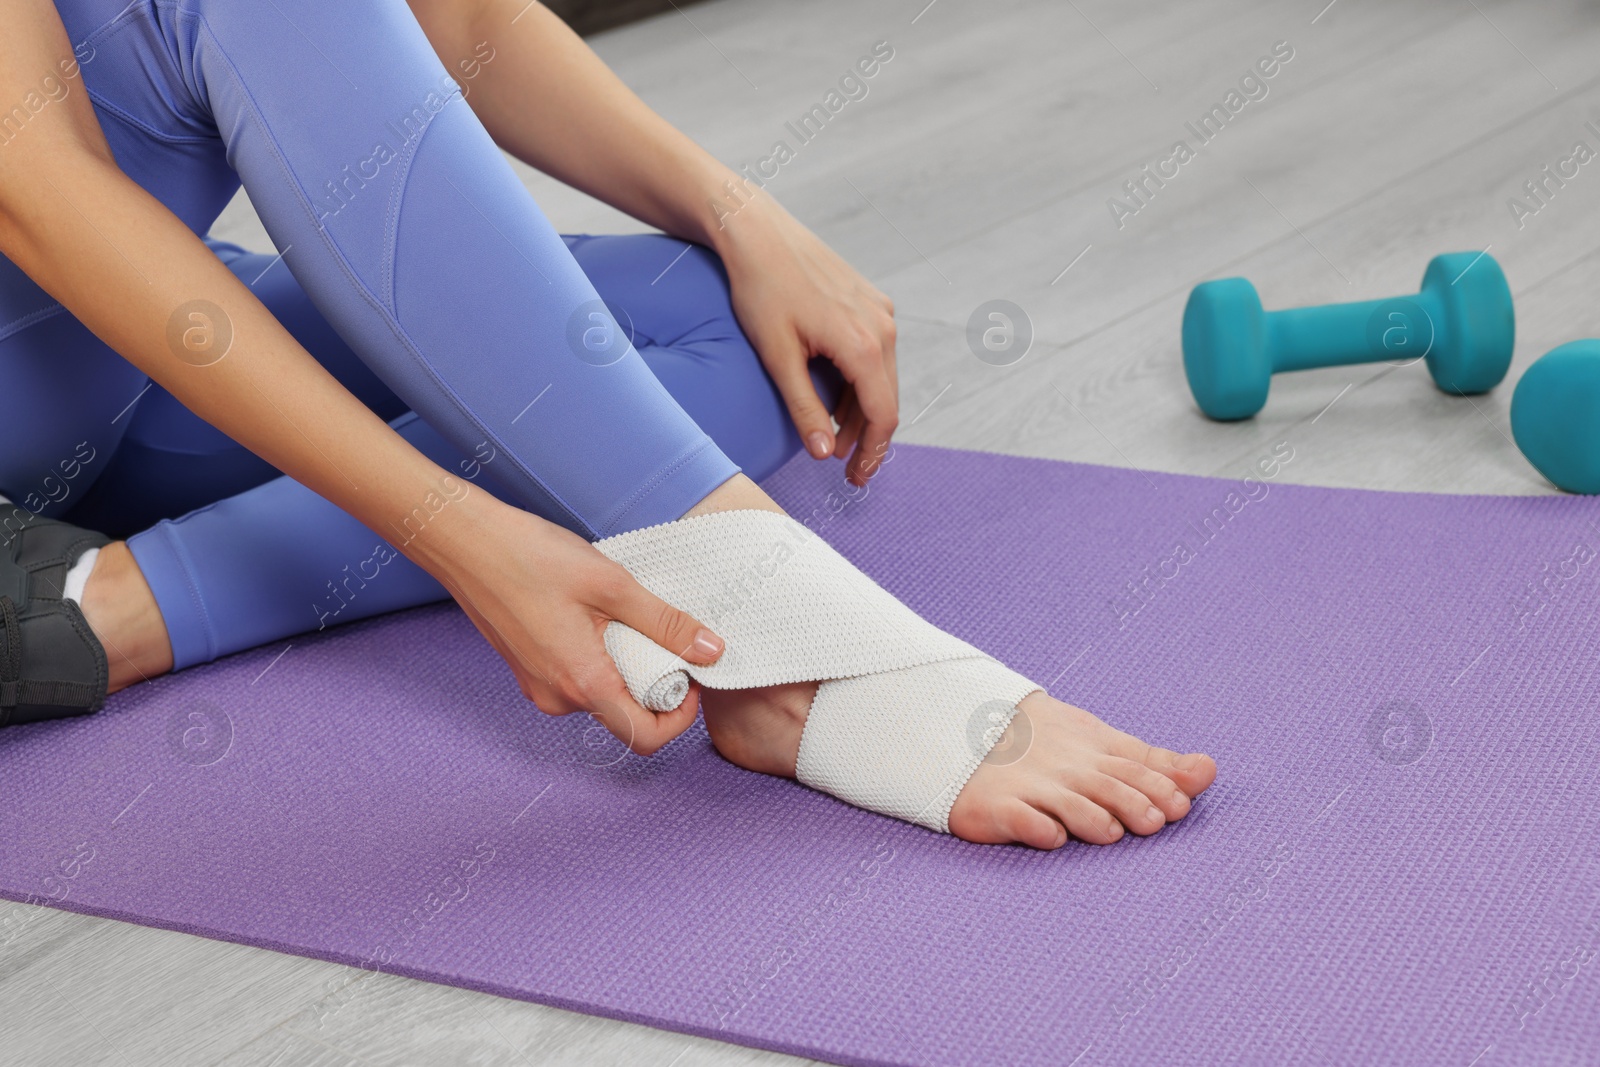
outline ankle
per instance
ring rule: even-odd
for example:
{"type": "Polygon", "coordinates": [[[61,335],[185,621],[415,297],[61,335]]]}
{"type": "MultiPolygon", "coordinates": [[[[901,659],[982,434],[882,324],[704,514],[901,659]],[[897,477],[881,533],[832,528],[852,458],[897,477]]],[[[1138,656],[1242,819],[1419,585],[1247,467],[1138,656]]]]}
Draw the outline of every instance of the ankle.
{"type": "Polygon", "coordinates": [[[795,776],[801,736],[818,683],[802,682],[738,691],[702,690],[702,705],[708,734],[719,753],[731,762],[752,771],[790,778],[795,776]]]}
{"type": "MultiPolygon", "coordinates": [[[[701,699],[708,734],[721,756],[746,769],[782,777],[794,778],[801,736],[817,687],[816,681],[742,690],[702,690],[701,699]]],[[[727,511],[762,510],[786,515],[783,509],[746,475],[736,475],[715,489],[685,514],[684,518],[727,511]]]]}
{"type": "Polygon", "coordinates": [[[87,582],[80,605],[86,619],[105,650],[110,674],[109,690],[113,692],[171,670],[173,661],[170,641],[155,598],[125,542],[117,541],[102,547],[87,582]]]}
{"type": "Polygon", "coordinates": [[[737,510],[765,510],[782,514],[784,510],[744,474],[738,474],[719,486],[686,513],[685,518],[705,514],[737,510]]]}

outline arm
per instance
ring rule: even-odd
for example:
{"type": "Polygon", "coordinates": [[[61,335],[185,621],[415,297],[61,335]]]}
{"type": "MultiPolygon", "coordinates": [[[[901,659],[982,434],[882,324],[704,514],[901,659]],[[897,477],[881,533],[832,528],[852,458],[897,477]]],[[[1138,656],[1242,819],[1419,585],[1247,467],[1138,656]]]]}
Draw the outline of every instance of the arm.
{"type": "Polygon", "coordinates": [[[416,451],[332,378],[179,220],[117,168],[81,83],[61,21],[47,0],[34,0],[13,10],[0,41],[0,100],[24,100],[48,72],[68,86],[67,94],[39,110],[0,151],[0,250],[94,333],[202,417],[269,462],[380,532],[399,529],[403,517],[431,496],[451,502],[402,550],[449,589],[517,673],[524,690],[547,711],[597,710],[609,726],[643,751],[657,747],[693,722],[694,708],[657,717],[633,704],[605,655],[594,617],[633,618],[635,629],[658,629],[660,644],[685,648],[699,626],[687,617],[651,621],[666,608],[580,538],[464,485],[416,451]],[[538,617],[547,610],[566,617],[566,625],[590,640],[564,638],[538,617]]]}
{"type": "Polygon", "coordinates": [[[813,456],[852,454],[848,475],[863,485],[885,452],[898,420],[893,304],[767,195],[724,166],[648,108],[564,23],[540,4],[519,0],[411,0],[411,7],[445,65],[464,85],[468,101],[497,143],[521,160],[671,235],[705,245],[719,252],[731,279],[735,312],[783,396],[813,456]],[[851,387],[838,411],[838,435],[805,370],[813,354],[836,363],[851,387]],[[735,213],[726,208],[730,186],[749,202],[735,213]]]}
{"type": "Polygon", "coordinates": [[[63,99],[41,109],[0,152],[0,250],[101,338],[199,414],[278,467],[380,530],[401,513],[389,509],[393,502],[420,497],[439,474],[322,370],[182,223],[117,168],[77,75],[71,48],[50,4],[30,4],[10,20],[0,47],[0,100],[22,100],[48,70],[69,88],[63,99]],[[180,324],[198,330],[170,345],[168,326],[175,313],[180,324]],[[212,306],[192,321],[178,309],[201,300],[212,306]],[[227,356],[208,366],[196,365],[213,358],[231,333],[227,356]]]}

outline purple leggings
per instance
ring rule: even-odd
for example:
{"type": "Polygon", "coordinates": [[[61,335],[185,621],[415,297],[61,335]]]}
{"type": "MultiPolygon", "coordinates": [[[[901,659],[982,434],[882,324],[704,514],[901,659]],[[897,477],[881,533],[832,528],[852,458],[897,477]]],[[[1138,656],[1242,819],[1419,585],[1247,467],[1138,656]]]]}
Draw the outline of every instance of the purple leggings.
{"type": "MultiPolygon", "coordinates": [[[[349,389],[445,469],[591,539],[677,518],[741,468],[759,478],[801,448],[781,401],[732,315],[722,264],[707,250],[664,237],[561,238],[548,223],[465,102],[405,5],[397,0],[230,2],[211,0],[57,0],[81,67],[61,92],[88,91],[120,168],[199,233],[205,233],[243,181],[282,259],[215,244],[215,251],[349,389]]],[[[127,537],[163,612],[179,668],[300,632],[442,598],[443,588],[363,525],[237,446],[104,346],[10,263],[0,259],[0,386],[14,415],[0,422],[0,492],[27,508],[127,537]]],[[[814,376],[830,401],[840,385],[829,367],[816,364],[814,376]]]]}

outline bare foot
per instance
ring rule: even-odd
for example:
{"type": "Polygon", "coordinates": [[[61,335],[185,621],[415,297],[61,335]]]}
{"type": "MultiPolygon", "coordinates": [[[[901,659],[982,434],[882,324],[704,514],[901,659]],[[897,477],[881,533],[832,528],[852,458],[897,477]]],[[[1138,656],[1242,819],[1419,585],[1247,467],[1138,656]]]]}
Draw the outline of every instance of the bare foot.
{"type": "MultiPolygon", "coordinates": [[[[959,794],[948,819],[953,835],[975,843],[1019,843],[1042,849],[1059,848],[1072,837],[1088,843],[1109,845],[1129,831],[1146,836],[1187,815],[1191,801],[1214,782],[1217,766],[1208,755],[1178,753],[1149,745],[1104,723],[1086,711],[1037,692],[1022,700],[1016,719],[959,794]]],[[[816,683],[801,683],[746,691],[701,691],[708,735],[724,758],[748,770],[794,778],[800,739],[816,683]]]]}
{"type": "Polygon", "coordinates": [[[115,541],[102,548],[96,558],[80,605],[89,625],[105,649],[109,670],[109,693],[170,671],[174,662],[166,628],[153,594],[125,542],[115,541]]]}
{"type": "Polygon", "coordinates": [[[1126,830],[1145,836],[1189,814],[1191,800],[1213,784],[1217,768],[1211,757],[1196,752],[1185,755],[1152,746],[1110,726],[1084,710],[1037,692],[1022,700],[1015,720],[958,796],[949,818],[952,834],[979,843],[1021,843],[1044,849],[1059,847],[1071,836],[1088,843],[1107,844],[1120,840],[1126,830]]]}
{"type": "MultiPolygon", "coordinates": [[[[1042,849],[1058,848],[1072,838],[1095,844],[1112,844],[1129,831],[1146,836],[1189,813],[1191,800],[1210,786],[1216,777],[1216,762],[1201,753],[1181,754],[1148,744],[1040,691],[1022,700],[1015,720],[957,797],[948,820],[953,835],[977,843],[1019,843],[1042,849]]],[[[741,691],[702,690],[702,706],[710,740],[726,759],[748,770],[794,778],[802,730],[817,686],[810,682],[741,691]]],[[[739,476],[700,503],[690,515],[745,507],[781,511],[758,487],[739,476]]]]}

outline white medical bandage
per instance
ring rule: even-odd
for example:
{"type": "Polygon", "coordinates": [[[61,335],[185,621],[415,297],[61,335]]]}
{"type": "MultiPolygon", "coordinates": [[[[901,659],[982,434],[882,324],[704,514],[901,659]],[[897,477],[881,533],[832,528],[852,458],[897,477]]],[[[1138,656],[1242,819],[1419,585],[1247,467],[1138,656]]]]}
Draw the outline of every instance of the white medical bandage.
{"type": "Polygon", "coordinates": [[[607,625],[605,642],[633,697],[650,710],[665,711],[681,705],[691,677],[709,689],[743,689],[806,681],[820,681],[802,736],[797,767],[799,781],[865,808],[948,833],[948,813],[963,786],[1005,729],[1020,699],[1041,688],[968,644],[923,620],[802,525],[781,513],[751,510],[706,514],[597,541],[596,548],[626,568],[645,588],[719,633],[726,649],[714,666],[692,665],[619,622],[607,625]]]}

